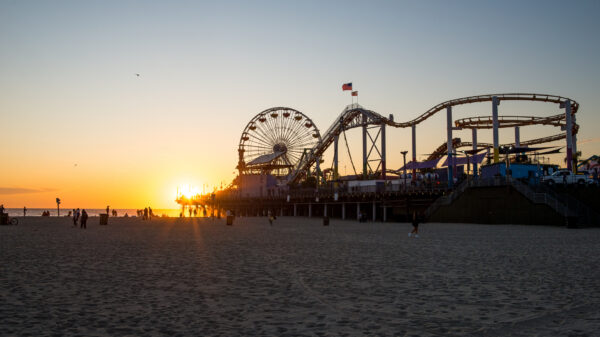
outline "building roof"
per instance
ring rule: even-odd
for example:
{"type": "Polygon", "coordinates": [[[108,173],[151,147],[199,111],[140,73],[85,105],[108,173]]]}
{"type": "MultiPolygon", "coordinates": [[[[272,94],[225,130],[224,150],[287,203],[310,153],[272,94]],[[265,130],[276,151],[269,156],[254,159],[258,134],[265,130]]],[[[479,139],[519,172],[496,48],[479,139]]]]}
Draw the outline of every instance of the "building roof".
{"type": "Polygon", "coordinates": [[[245,165],[247,165],[248,166],[266,164],[271,162],[277,159],[282,156],[285,152],[275,152],[268,154],[262,155],[254,159],[245,165]]]}

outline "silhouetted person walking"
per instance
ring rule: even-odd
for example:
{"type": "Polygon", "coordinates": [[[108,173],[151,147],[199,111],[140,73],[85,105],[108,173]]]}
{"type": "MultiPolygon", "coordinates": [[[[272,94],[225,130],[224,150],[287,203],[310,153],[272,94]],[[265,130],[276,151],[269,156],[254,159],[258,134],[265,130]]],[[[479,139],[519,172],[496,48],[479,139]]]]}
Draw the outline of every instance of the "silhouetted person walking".
{"type": "Polygon", "coordinates": [[[413,233],[415,236],[415,238],[419,238],[418,231],[419,222],[419,218],[417,215],[416,211],[413,211],[412,218],[412,222],[413,230],[407,235],[410,237],[411,237],[413,233]]]}
{"type": "Polygon", "coordinates": [[[147,220],[148,219],[149,211],[147,207],[146,209],[145,207],[144,212],[143,220],[147,220]]]}
{"type": "Polygon", "coordinates": [[[73,216],[73,224],[76,228],[80,215],[80,210],[78,207],[75,211],[74,209],[73,216]]]}
{"type": "Polygon", "coordinates": [[[273,214],[270,209],[268,212],[268,217],[270,225],[272,226],[274,219],[274,218],[273,214]]]}
{"type": "Polygon", "coordinates": [[[27,209],[24,205],[23,210],[23,216],[26,217],[26,213],[27,209]]]}
{"type": "Polygon", "coordinates": [[[81,218],[81,223],[80,228],[86,229],[88,227],[86,227],[88,216],[88,215],[84,208],[82,211],[81,218]]]}

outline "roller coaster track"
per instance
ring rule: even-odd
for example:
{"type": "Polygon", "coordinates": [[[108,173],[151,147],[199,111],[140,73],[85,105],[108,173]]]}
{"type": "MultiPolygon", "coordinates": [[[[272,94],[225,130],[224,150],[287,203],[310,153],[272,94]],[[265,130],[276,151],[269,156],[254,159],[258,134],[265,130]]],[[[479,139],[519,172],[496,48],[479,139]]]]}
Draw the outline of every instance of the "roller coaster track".
{"type": "MultiPolygon", "coordinates": [[[[551,136],[524,141],[519,142],[521,146],[525,146],[541,144],[565,139],[566,137],[564,133],[551,136]]],[[[447,143],[443,142],[435,151],[430,154],[426,160],[431,160],[440,158],[447,154],[447,143]]],[[[470,147],[474,146],[472,142],[462,142],[460,138],[453,138],[453,148],[456,149],[466,147],[470,147]]],[[[485,143],[477,142],[477,148],[480,149],[493,148],[493,144],[489,143],[485,143]]],[[[516,146],[516,143],[508,143],[504,144],[500,144],[500,147],[505,147],[516,146]]]]}
{"type": "MultiPolygon", "coordinates": [[[[357,104],[347,106],[323,135],[321,141],[311,150],[309,155],[302,157],[287,180],[288,184],[297,183],[303,173],[308,170],[333,142],[335,138],[344,130],[367,125],[380,125],[385,124],[397,128],[405,128],[420,124],[437,113],[449,107],[474,103],[491,102],[495,96],[499,101],[534,101],[558,104],[562,106],[568,99],[571,103],[571,110],[573,114],[577,113],[579,106],[577,102],[565,97],[543,94],[517,93],[508,93],[504,94],[495,94],[472,96],[445,101],[431,108],[416,118],[407,122],[395,122],[373,111],[365,109],[357,104]]],[[[521,117],[507,116],[507,121],[504,127],[519,125],[529,125],[536,124],[536,117],[527,121],[521,117]]],[[[561,124],[560,119],[557,115],[541,119],[539,122],[550,125],[561,124]]],[[[557,135],[520,143],[527,146],[529,142],[542,141],[551,141],[557,135]]],[[[474,118],[472,123],[479,123],[474,118]]]]}
{"type": "MultiPolygon", "coordinates": [[[[520,146],[525,146],[541,144],[559,140],[565,139],[566,137],[564,133],[551,136],[524,141],[520,142],[520,146]]],[[[459,142],[455,148],[468,147],[472,147],[473,143],[471,142],[459,142]]],[[[477,143],[478,148],[493,148],[493,144],[489,143],[477,143]]],[[[502,147],[516,146],[516,143],[508,143],[499,145],[502,147]]]]}
{"type": "MultiPolygon", "coordinates": [[[[547,125],[564,127],[566,124],[564,113],[547,117],[521,116],[498,116],[499,128],[504,128],[520,126],[537,125],[547,125]]],[[[471,117],[460,119],[455,121],[456,128],[471,129],[491,129],[493,126],[493,119],[489,116],[482,116],[478,117],[471,117]]],[[[519,142],[524,146],[541,144],[564,139],[567,136],[563,133],[551,136],[519,142]]],[[[426,160],[431,160],[439,158],[443,156],[447,153],[447,143],[445,142],[432,152],[426,160]]],[[[453,139],[453,148],[472,147],[472,142],[461,142],[460,137],[453,139]]],[[[493,144],[485,143],[478,143],[477,148],[493,148],[493,144]]],[[[573,133],[577,134],[579,127],[577,124],[573,124],[573,133]]],[[[500,144],[500,146],[516,146],[515,143],[500,144]]]]}
{"type": "MultiPolygon", "coordinates": [[[[555,116],[545,117],[523,116],[498,116],[499,128],[533,125],[541,125],[564,126],[566,125],[565,116],[564,114],[554,115],[555,116]]],[[[480,116],[478,117],[471,117],[460,119],[455,121],[455,126],[459,128],[478,129],[491,129],[493,126],[493,120],[491,116],[480,116]]]]}

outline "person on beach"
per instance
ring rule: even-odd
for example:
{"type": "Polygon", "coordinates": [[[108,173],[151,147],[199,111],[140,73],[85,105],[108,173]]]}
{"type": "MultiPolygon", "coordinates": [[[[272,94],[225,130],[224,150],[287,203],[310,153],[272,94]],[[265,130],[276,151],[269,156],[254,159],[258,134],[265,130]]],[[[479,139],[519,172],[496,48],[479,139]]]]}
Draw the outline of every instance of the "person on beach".
{"type": "Polygon", "coordinates": [[[269,210],[268,213],[268,217],[270,225],[271,227],[273,224],[273,222],[275,219],[271,210],[269,210]]]}
{"type": "Polygon", "coordinates": [[[153,216],[154,216],[153,211],[151,207],[148,207],[149,220],[151,220],[153,216]]]}
{"type": "Polygon", "coordinates": [[[106,209],[106,214],[109,215],[109,206],[107,206],[106,209]]]}
{"type": "Polygon", "coordinates": [[[80,210],[78,207],[73,213],[73,224],[75,228],[76,226],[80,216],[80,210]]]}
{"type": "Polygon", "coordinates": [[[27,208],[24,206],[23,209],[23,216],[26,217],[27,208]]]}
{"type": "Polygon", "coordinates": [[[81,214],[81,227],[79,227],[85,229],[87,228],[86,224],[87,224],[88,215],[84,208],[81,214]]]}
{"type": "Polygon", "coordinates": [[[147,220],[148,218],[148,208],[145,208],[143,214],[143,220],[147,220]]]}
{"type": "Polygon", "coordinates": [[[4,211],[5,209],[3,204],[1,204],[0,207],[0,214],[4,214],[4,211]]]}
{"type": "Polygon", "coordinates": [[[419,222],[419,218],[417,215],[416,211],[413,211],[412,216],[412,222],[413,230],[407,235],[410,237],[411,237],[413,233],[415,236],[415,238],[419,238],[418,231],[419,222]]]}

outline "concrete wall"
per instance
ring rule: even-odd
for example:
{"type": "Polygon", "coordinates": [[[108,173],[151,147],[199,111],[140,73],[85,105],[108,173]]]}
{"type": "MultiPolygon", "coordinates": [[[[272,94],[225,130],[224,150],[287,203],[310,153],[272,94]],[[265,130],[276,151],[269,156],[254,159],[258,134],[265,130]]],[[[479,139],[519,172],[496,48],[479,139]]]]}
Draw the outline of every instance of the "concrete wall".
{"type": "Polygon", "coordinates": [[[511,187],[497,187],[469,188],[456,200],[450,205],[440,207],[427,221],[436,222],[469,223],[492,224],[520,224],[565,226],[565,219],[547,205],[535,204],[530,201],[511,187]]]}

